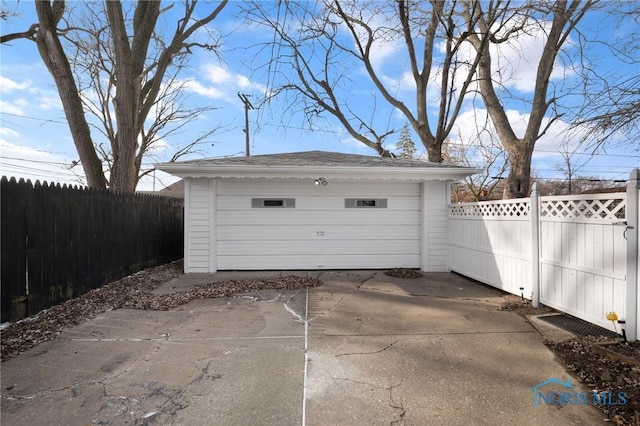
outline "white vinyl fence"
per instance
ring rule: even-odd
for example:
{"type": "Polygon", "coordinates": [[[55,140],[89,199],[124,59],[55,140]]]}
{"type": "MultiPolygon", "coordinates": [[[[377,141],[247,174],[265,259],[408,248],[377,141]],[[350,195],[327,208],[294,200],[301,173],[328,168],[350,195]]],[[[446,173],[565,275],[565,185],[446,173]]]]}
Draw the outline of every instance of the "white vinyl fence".
{"type": "Polygon", "coordinates": [[[638,170],[633,170],[626,193],[618,193],[572,196],[539,197],[535,188],[531,198],[450,205],[449,221],[449,265],[451,270],[503,290],[532,300],[535,307],[540,303],[614,331],[614,325],[604,316],[613,310],[624,320],[628,340],[636,340],[640,329],[638,281],[638,213],[639,207],[638,170]]]}
{"type": "Polygon", "coordinates": [[[532,232],[529,199],[519,199],[487,202],[457,204],[450,206],[449,229],[449,266],[451,270],[501,289],[507,292],[531,298],[532,290],[532,232]]]}

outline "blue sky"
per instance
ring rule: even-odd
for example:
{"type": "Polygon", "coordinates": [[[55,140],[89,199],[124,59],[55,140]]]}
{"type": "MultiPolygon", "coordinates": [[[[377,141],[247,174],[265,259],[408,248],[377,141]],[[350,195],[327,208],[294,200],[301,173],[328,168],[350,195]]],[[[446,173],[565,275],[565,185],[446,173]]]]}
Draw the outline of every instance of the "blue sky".
{"type": "MultiPolygon", "coordinates": [[[[201,116],[182,133],[166,139],[142,167],[149,168],[155,163],[167,160],[178,146],[195,138],[205,130],[217,127],[222,128],[187,159],[243,155],[245,143],[243,104],[236,94],[245,93],[256,107],[274,78],[266,73],[266,68],[251,69],[266,63],[270,52],[256,49],[256,45],[273,37],[266,29],[247,24],[238,10],[237,3],[231,2],[211,27],[223,35],[220,56],[197,50],[181,78],[189,81],[188,100],[194,106],[212,105],[218,108],[201,116]]],[[[77,158],[54,83],[38,55],[35,43],[24,39],[0,47],[0,169],[5,175],[65,183],[82,183],[82,171],[79,166],[70,167],[77,158]]],[[[250,112],[251,154],[320,150],[375,155],[374,151],[352,139],[336,121],[328,117],[308,126],[296,106],[291,108],[282,100],[276,100],[250,112]]],[[[557,178],[564,160],[558,152],[566,147],[574,153],[573,162],[581,175],[626,180],[631,169],[640,166],[638,142],[633,145],[621,137],[605,151],[592,156],[589,148],[576,145],[576,137],[569,137],[569,123],[559,120],[538,143],[534,159],[533,174],[545,178],[557,178]]],[[[360,67],[352,66],[349,87],[345,87],[352,108],[361,111],[381,129],[400,131],[407,120],[373,93],[360,67]]],[[[505,86],[524,97],[530,93],[535,73],[532,67],[542,39],[534,35],[518,41],[518,49],[501,51],[506,68],[505,86]]],[[[409,104],[413,96],[407,74],[408,68],[399,45],[380,43],[376,66],[390,88],[409,104]]],[[[487,115],[481,105],[470,100],[464,106],[451,137],[454,142],[476,143],[478,132],[476,123],[487,115]]],[[[583,26],[585,34],[605,40],[620,38],[636,28],[603,21],[602,15],[588,16],[583,26]]],[[[18,15],[0,24],[2,34],[26,30],[36,20],[32,1],[4,2],[18,15]]],[[[569,84],[576,81],[570,62],[576,55],[575,48],[568,48],[552,78],[555,85],[569,84]]],[[[608,59],[606,50],[599,46],[592,54],[600,56],[599,71],[604,74],[619,71],[622,65],[608,59]]],[[[145,178],[137,189],[160,189],[177,179],[159,172],[153,179],[145,178]]],[[[507,106],[512,123],[522,123],[527,113],[516,103],[507,106]]],[[[399,137],[396,133],[388,138],[387,148],[392,148],[399,137]]],[[[484,166],[479,158],[471,158],[474,166],[484,166]]],[[[69,2],[74,6],[82,7],[80,3],[69,2]]]]}

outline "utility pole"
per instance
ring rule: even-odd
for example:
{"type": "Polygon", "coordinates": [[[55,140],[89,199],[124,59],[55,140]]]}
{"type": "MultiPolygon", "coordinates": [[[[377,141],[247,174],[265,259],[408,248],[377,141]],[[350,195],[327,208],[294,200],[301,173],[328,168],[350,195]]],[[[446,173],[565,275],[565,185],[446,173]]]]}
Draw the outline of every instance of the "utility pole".
{"type": "Polygon", "coordinates": [[[253,105],[252,105],[247,97],[251,95],[242,94],[238,92],[238,96],[244,104],[245,114],[245,126],[244,133],[245,131],[246,149],[246,156],[249,157],[250,155],[250,149],[249,128],[249,122],[248,113],[249,109],[254,109],[253,105]]]}

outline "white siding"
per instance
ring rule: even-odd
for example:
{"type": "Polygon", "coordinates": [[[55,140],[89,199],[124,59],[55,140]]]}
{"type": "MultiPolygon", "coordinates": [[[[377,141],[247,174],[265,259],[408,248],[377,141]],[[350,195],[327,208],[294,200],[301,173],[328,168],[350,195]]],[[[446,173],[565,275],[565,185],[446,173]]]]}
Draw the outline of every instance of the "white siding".
{"type": "Polygon", "coordinates": [[[427,181],[422,184],[422,201],[424,214],[422,215],[423,225],[421,270],[425,271],[434,272],[445,272],[449,270],[448,244],[449,243],[448,224],[449,194],[448,183],[441,181],[427,181]]]}
{"type": "MultiPolygon", "coordinates": [[[[311,180],[286,181],[282,180],[245,180],[230,179],[218,181],[216,220],[218,269],[347,269],[405,267],[421,267],[421,198],[420,183],[364,182],[331,182],[326,186],[315,186],[311,180]],[[251,208],[251,198],[296,198],[296,208],[251,208]],[[388,208],[344,208],[344,198],[388,198],[388,208]]],[[[446,210],[442,216],[446,222],[446,210]]]]}
{"type": "Polygon", "coordinates": [[[187,273],[201,273],[212,272],[216,270],[215,259],[215,252],[212,252],[212,247],[215,248],[215,238],[213,225],[215,201],[215,182],[207,178],[196,179],[189,178],[185,180],[185,249],[184,268],[187,273]]]}

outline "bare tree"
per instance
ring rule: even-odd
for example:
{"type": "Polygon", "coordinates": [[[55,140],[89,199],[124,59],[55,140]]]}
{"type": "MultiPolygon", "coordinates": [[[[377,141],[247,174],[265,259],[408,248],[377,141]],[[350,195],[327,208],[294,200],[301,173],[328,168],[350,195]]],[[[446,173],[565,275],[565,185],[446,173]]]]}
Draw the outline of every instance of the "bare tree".
{"type": "Polygon", "coordinates": [[[590,157],[579,162],[576,161],[575,148],[571,149],[569,141],[565,139],[558,151],[562,155],[563,162],[555,167],[562,173],[564,178],[563,181],[566,182],[566,187],[565,194],[570,195],[576,193],[576,181],[579,180],[578,173],[593,157],[590,157]]]}
{"type": "MultiPolygon", "coordinates": [[[[573,176],[571,184],[573,194],[601,193],[620,192],[625,192],[625,181],[620,181],[603,179],[595,176],[573,176]]],[[[540,195],[546,196],[549,195],[567,195],[568,181],[565,179],[541,179],[533,176],[532,181],[537,182],[540,195]]]]}
{"type": "MultiPolygon", "coordinates": [[[[71,63],[86,113],[95,117],[99,124],[90,123],[100,136],[93,135],[93,140],[99,157],[111,176],[114,166],[113,147],[117,145],[118,130],[112,106],[116,92],[115,53],[112,47],[108,24],[105,20],[105,10],[99,6],[92,8],[84,8],[73,19],[82,30],[69,32],[63,37],[68,41],[72,59],[71,63]]],[[[184,131],[186,127],[205,113],[217,109],[213,106],[185,107],[187,81],[180,79],[179,75],[186,66],[188,54],[179,54],[174,57],[166,71],[161,85],[138,136],[135,158],[135,165],[138,180],[154,169],[141,170],[142,158],[155,158],[154,152],[163,148],[160,141],[173,135],[177,135],[184,131]]],[[[183,155],[194,152],[199,144],[205,143],[208,137],[219,130],[221,126],[214,126],[197,137],[178,147],[168,161],[175,161],[183,155]]],[[[162,40],[154,33],[147,54],[149,63],[156,63],[164,48],[162,40]]],[[[68,28],[72,22],[66,22],[68,28]]]]}
{"type": "Polygon", "coordinates": [[[0,20],[4,21],[8,21],[9,19],[10,18],[18,16],[16,12],[14,10],[13,5],[6,1],[7,0],[2,0],[2,2],[0,5],[0,20]]]}
{"type": "Polygon", "coordinates": [[[479,90],[501,142],[509,157],[509,174],[507,180],[505,197],[510,198],[525,197],[529,194],[532,155],[536,143],[559,117],[554,110],[554,106],[560,94],[556,93],[550,79],[560,51],[567,40],[587,11],[591,9],[594,2],[589,0],[583,2],[578,0],[559,0],[551,2],[530,2],[516,7],[515,13],[504,26],[497,27],[492,3],[486,4],[488,10],[483,10],[485,3],[477,1],[467,1],[469,22],[476,21],[474,33],[469,39],[481,59],[477,69],[479,90]],[[530,99],[518,99],[528,107],[528,118],[524,134],[519,137],[514,130],[513,124],[509,121],[505,106],[513,97],[509,91],[504,89],[497,58],[491,56],[491,46],[505,43],[526,31],[543,31],[545,36],[543,51],[536,67],[535,87],[530,99]],[[546,114],[553,112],[551,118],[546,114]],[[491,43],[485,43],[488,37],[491,43]]]}
{"type": "MultiPolygon", "coordinates": [[[[395,131],[377,118],[381,115],[376,99],[381,99],[405,117],[426,149],[430,161],[442,162],[441,148],[462,107],[464,98],[474,78],[480,55],[471,58],[461,50],[471,35],[480,15],[472,13],[466,20],[462,18],[463,8],[461,3],[436,0],[425,2],[401,0],[393,2],[366,2],[355,0],[325,0],[320,2],[278,2],[273,11],[270,7],[275,3],[251,2],[246,8],[246,13],[252,21],[273,31],[273,42],[259,46],[272,53],[270,63],[262,65],[277,83],[272,84],[272,93],[291,95],[289,105],[299,105],[307,120],[312,121],[325,114],[338,120],[350,136],[384,156],[391,155],[384,145],[385,139],[395,131]],[[403,75],[412,85],[410,97],[401,96],[400,83],[387,77],[379,64],[386,59],[383,53],[388,47],[404,57],[394,56],[393,61],[408,64],[408,71],[403,75]],[[353,79],[362,82],[363,75],[370,84],[369,89],[353,93],[353,79]]],[[[487,43],[488,33],[474,36],[481,46],[487,43]]],[[[493,19],[498,19],[500,14],[496,13],[493,19]]]]}
{"type": "MultiPolygon", "coordinates": [[[[214,50],[217,46],[189,41],[195,32],[213,21],[227,4],[227,0],[220,1],[206,16],[196,18],[194,13],[198,0],[184,0],[183,12],[171,37],[164,41],[156,31],[159,16],[164,12],[157,1],[137,1],[130,22],[120,1],[105,1],[106,21],[104,26],[95,28],[99,30],[98,39],[87,38],[87,44],[101,52],[85,63],[97,66],[88,71],[103,75],[107,69],[108,80],[102,94],[103,103],[97,102],[102,114],[105,134],[110,142],[110,148],[96,144],[92,138],[79,87],[70,62],[70,55],[63,47],[62,36],[73,31],[82,31],[82,28],[57,28],[63,21],[66,3],[62,0],[35,0],[38,21],[26,32],[2,36],[2,43],[19,38],[25,38],[35,41],[44,62],[55,81],[76,148],[90,187],[109,187],[117,191],[134,192],[139,176],[141,160],[166,124],[178,118],[180,114],[165,113],[159,125],[156,121],[156,127],[146,128],[145,123],[153,110],[157,112],[162,100],[168,101],[167,75],[173,78],[176,74],[167,73],[173,63],[196,46],[214,50]],[[101,157],[110,157],[109,180],[105,177],[101,157]],[[113,102],[113,112],[109,103],[113,102]]],[[[81,43],[78,38],[72,39],[78,53],[81,43]]],[[[164,102],[167,107],[172,102],[164,102]]]]}
{"type": "MultiPolygon", "coordinates": [[[[597,29],[593,31],[595,37],[580,32],[579,41],[583,50],[596,49],[607,53],[603,55],[591,54],[588,62],[580,68],[584,80],[583,105],[574,119],[574,129],[583,132],[579,137],[595,150],[611,143],[628,145],[632,150],[640,151],[640,71],[640,36],[636,30],[625,31],[612,41],[602,40],[597,29]],[[598,71],[604,68],[606,72],[598,71]]],[[[619,27],[637,29],[640,24],[640,2],[609,2],[603,13],[607,25],[615,21],[619,27]]]]}
{"type": "MultiPolygon", "coordinates": [[[[635,75],[623,80],[612,78],[600,79],[601,91],[591,90],[587,93],[582,111],[584,115],[575,122],[576,126],[589,125],[589,132],[585,133],[584,138],[585,142],[589,143],[594,150],[599,148],[617,136],[624,137],[629,147],[636,151],[640,151],[640,75],[635,75]],[[617,83],[612,85],[612,81],[617,83]]],[[[640,60],[636,66],[640,67],[640,60]]]]}
{"type": "Polygon", "coordinates": [[[500,143],[496,138],[493,132],[487,130],[488,124],[483,128],[479,122],[477,127],[482,130],[470,139],[459,133],[455,140],[448,139],[443,146],[444,163],[462,166],[482,168],[482,172],[473,175],[455,184],[453,188],[454,202],[473,201],[483,201],[502,198],[503,180],[508,164],[508,158],[500,143]]]}

